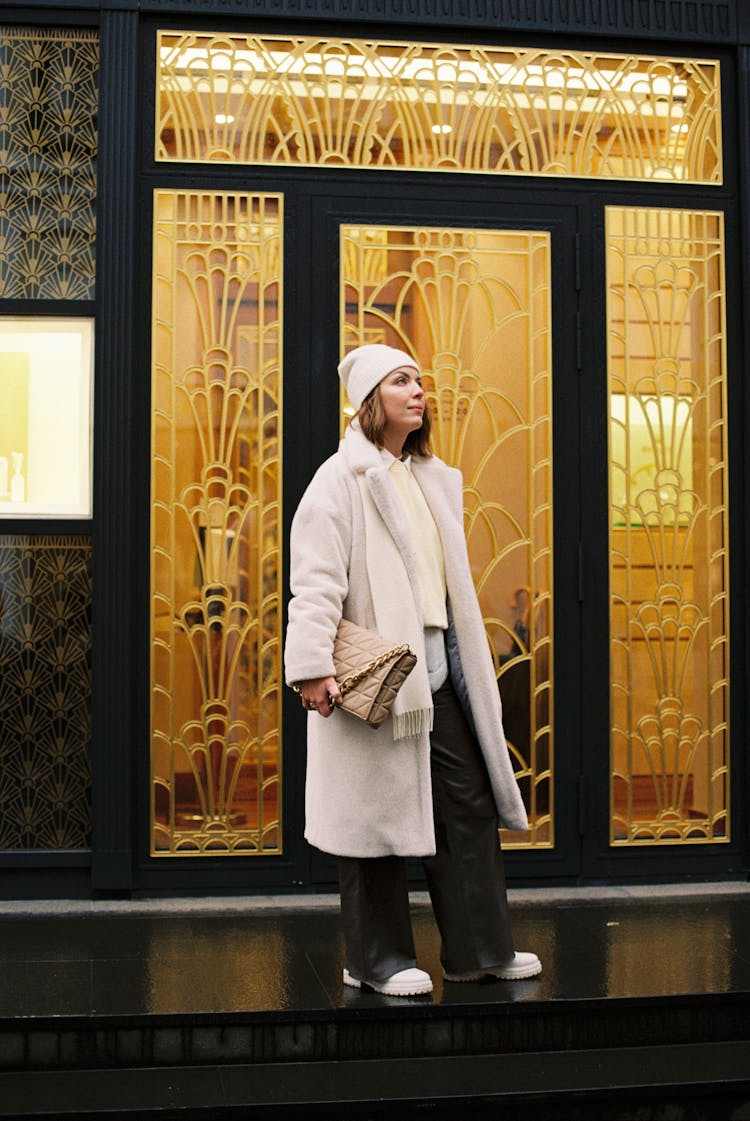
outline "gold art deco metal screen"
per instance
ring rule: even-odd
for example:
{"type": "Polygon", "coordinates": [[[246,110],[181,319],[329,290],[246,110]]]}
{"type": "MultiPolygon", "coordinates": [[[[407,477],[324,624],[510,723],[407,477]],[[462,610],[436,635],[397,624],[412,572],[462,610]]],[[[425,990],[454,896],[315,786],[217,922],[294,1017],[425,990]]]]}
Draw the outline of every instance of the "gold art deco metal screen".
{"type": "Polygon", "coordinates": [[[508,835],[506,843],[515,847],[551,847],[554,843],[553,788],[552,417],[551,413],[550,238],[546,232],[346,225],[341,230],[340,332],[342,353],[366,342],[383,342],[411,352],[420,364],[433,422],[435,453],[462,470],[465,488],[465,522],[469,554],[503,702],[505,731],[532,825],[528,833],[508,835]]]}
{"type": "Polygon", "coordinates": [[[155,192],[153,349],[151,579],[152,855],[246,855],[281,852],[280,740],[281,624],[280,607],[282,198],[277,195],[166,190],[155,192]]]}
{"type": "Polygon", "coordinates": [[[156,159],[170,161],[374,168],[669,181],[716,184],[722,181],[719,65],[718,61],[576,51],[287,36],[218,34],[164,30],[157,35],[156,159]]]}
{"type": "Polygon", "coordinates": [[[612,738],[611,743],[611,845],[724,842],[729,839],[728,655],[729,629],[728,590],[726,389],[723,215],[711,212],[611,207],[606,210],[610,432],[610,633],[612,738]]]}

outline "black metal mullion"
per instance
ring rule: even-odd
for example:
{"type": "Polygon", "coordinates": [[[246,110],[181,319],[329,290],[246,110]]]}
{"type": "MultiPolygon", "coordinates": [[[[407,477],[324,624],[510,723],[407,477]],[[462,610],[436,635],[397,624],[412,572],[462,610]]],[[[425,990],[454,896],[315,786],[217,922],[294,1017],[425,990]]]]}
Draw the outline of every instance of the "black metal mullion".
{"type": "Polygon", "coordinates": [[[132,753],[132,618],[137,607],[132,593],[133,523],[134,518],[131,483],[132,435],[132,387],[134,364],[135,192],[138,55],[138,18],[135,12],[105,11],[101,22],[100,157],[98,179],[97,237],[97,296],[95,436],[93,651],[93,852],[92,887],[95,892],[129,891],[132,883],[132,753]]]}

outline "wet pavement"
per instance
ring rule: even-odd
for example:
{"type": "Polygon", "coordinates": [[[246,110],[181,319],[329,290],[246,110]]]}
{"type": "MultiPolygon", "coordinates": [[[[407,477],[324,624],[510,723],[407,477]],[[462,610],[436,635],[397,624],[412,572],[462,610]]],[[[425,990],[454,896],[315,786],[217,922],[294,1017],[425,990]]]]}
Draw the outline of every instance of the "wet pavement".
{"type": "Polygon", "coordinates": [[[510,891],[516,946],[539,953],[545,971],[527,981],[453,984],[441,980],[438,936],[425,895],[411,897],[419,964],[432,974],[436,989],[428,996],[400,1000],[342,986],[343,955],[337,901],[331,897],[280,897],[30,904],[0,902],[0,1117],[211,1119],[403,1119],[467,1117],[533,1121],[663,1121],[750,1121],[750,885],[739,883],[634,889],[536,889],[510,891]]]}
{"type": "MultiPolygon", "coordinates": [[[[391,1004],[376,994],[347,989],[341,982],[343,955],[337,904],[329,897],[255,901],[250,897],[241,899],[176,901],[159,909],[159,902],[61,908],[52,904],[46,913],[0,904],[0,1017],[213,1013],[291,1011],[391,1004]]],[[[457,984],[443,982],[439,960],[439,939],[428,902],[420,893],[411,898],[419,966],[431,972],[435,986],[432,996],[418,1001],[442,1004],[618,998],[750,991],[750,888],[746,885],[708,887],[685,895],[667,887],[631,895],[543,891],[510,893],[515,945],[540,955],[544,974],[526,982],[457,984]]]]}

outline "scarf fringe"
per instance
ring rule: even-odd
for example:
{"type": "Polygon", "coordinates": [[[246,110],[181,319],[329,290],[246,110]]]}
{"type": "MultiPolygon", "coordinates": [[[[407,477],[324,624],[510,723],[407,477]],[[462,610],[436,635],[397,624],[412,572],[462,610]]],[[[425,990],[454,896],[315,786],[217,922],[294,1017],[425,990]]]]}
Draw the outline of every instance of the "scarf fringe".
{"type": "Polygon", "coordinates": [[[401,713],[392,713],[393,725],[393,740],[398,740],[420,736],[425,732],[429,733],[433,730],[434,710],[432,706],[428,708],[412,710],[401,713]]]}

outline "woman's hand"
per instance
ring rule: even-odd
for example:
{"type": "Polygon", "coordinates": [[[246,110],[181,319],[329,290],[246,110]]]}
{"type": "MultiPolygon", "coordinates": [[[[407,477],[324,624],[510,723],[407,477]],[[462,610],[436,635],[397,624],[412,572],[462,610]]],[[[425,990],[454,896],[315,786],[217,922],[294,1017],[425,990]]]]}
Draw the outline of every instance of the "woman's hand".
{"type": "Polygon", "coordinates": [[[338,684],[333,676],[302,681],[298,685],[303,708],[310,711],[317,711],[321,716],[326,717],[330,716],[336,704],[341,702],[342,696],[338,684]]]}

